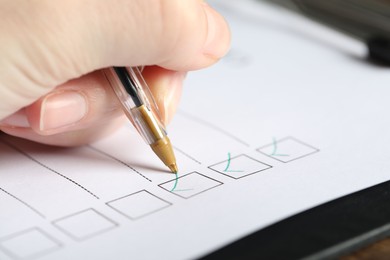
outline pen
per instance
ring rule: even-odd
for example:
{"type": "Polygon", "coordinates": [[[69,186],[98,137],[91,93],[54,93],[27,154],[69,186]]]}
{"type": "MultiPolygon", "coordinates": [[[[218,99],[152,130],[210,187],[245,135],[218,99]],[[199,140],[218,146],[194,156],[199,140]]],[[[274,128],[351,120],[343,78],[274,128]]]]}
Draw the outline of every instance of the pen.
{"type": "Polygon", "coordinates": [[[110,84],[119,100],[125,113],[140,134],[150,146],[154,152],[160,159],[173,173],[177,173],[178,170],[175,157],[170,140],[167,135],[164,125],[161,120],[157,106],[143,77],[138,67],[112,67],[103,70],[107,80],[110,84]]]}
{"type": "Polygon", "coordinates": [[[309,17],[348,34],[353,37],[365,42],[368,47],[369,53],[369,57],[383,63],[390,64],[390,2],[385,0],[272,0],[275,2],[295,11],[299,11],[309,17]],[[293,7],[293,2],[298,9],[293,7]]]}

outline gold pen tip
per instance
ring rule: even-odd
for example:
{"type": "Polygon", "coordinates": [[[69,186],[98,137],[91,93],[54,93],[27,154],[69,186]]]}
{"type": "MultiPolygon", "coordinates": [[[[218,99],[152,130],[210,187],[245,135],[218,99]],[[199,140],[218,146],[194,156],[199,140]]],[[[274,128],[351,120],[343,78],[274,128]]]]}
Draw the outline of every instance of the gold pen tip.
{"type": "Polygon", "coordinates": [[[178,174],[178,168],[176,164],[177,163],[174,163],[168,166],[168,167],[171,171],[171,172],[176,174],[177,172],[178,174]]]}

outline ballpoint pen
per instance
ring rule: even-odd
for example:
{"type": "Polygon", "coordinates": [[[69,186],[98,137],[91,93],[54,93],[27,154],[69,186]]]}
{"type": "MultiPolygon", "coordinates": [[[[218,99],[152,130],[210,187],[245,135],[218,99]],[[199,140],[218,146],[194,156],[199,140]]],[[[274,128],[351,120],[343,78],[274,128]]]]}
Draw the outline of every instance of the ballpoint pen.
{"type": "Polygon", "coordinates": [[[370,58],[389,64],[390,64],[390,2],[385,0],[272,0],[271,2],[277,3],[295,11],[299,11],[303,14],[328,26],[330,26],[341,31],[366,43],[368,47],[370,58]]]}
{"type": "Polygon", "coordinates": [[[126,115],[130,120],[143,138],[150,146],[154,152],[169,169],[174,173],[178,172],[175,156],[172,147],[171,143],[167,135],[164,125],[161,120],[157,106],[143,77],[138,67],[112,67],[102,70],[119,100],[126,115]]]}

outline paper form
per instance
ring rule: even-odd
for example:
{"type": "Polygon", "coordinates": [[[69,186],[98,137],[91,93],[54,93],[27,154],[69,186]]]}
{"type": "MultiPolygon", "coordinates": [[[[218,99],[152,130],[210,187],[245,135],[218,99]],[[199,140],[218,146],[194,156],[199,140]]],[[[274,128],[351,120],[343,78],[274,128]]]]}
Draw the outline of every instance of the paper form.
{"type": "Polygon", "coordinates": [[[390,126],[387,114],[390,109],[388,100],[390,76],[389,70],[363,62],[365,47],[359,43],[298,16],[261,3],[227,0],[210,2],[223,13],[230,23],[233,36],[232,49],[226,58],[212,68],[189,74],[179,112],[168,129],[175,151],[179,168],[178,176],[169,173],[130,125],[126,125],[114,135],[85,147],[67,149],[48,147],[0,134],[0,259],[192,259],[203,255],[259,229],[292,215],[338,197],[387,180],[390,176],[390,126]]]}

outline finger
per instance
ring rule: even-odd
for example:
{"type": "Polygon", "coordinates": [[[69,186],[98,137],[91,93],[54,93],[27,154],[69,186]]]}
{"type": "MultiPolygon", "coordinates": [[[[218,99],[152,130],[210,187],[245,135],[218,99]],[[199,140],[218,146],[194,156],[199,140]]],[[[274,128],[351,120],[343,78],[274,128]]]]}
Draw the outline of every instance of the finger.
{"type": "Polygon", "coordinates": [[[102,73],[97,71],[71,81],[59,86],[51,92],[41,98],[37,101],[5,119],[0,122],[1,127],[5,126],[14,128],[19,127],[30,128],[40,135],[51,135],[63,132],[83,129],[91,127],[102,122],[106,122],[122,115],[118,103],[114,94],[102,73]]]}
{"type": "MultiPolygon", "coordinates": [[[[116,122],[118,117],[123,116],[122,110],[118,102],[116,97],[102,73],[98,71],[68,82],[58,87],[52,92],[42,98],[33,104],[19,111],[11,116],[0,122],[0,129],[12,135],[44,143],[55,145],[79,145],[85,143],[112,132],[115,128],[101,127],[110,123],[111,121],[116,122]],[[88,138],[85,138],[85,133],[94,132],[97,134],[90,134],[88,138]],[[53,138],[53,135],[57,136],[60,134],[61,139],[53,138]]],[[[168,123],[171,119],[176,109],[180,97],[183,80],[186,73],[166,70],[155,66],[145,68],[143,73],[158,106],[164,122],[168,123]]],[[[115,127],[120,127],[116,123],[115,127]]]]}
{"type": "Polygon", "coordinates": [[[125,117],[118,117],[120,118],[113,119],[106,121],[101,120],[100,124],[96,124],[95,127],[71,131],[50,135],[41,135],[29,127],[22,127],[2,126],[0,130],[7,134],[37,142],[50,145],[69,147],[74,146],[78,146],[91,143],[100,139],[110,134],[119,128],[125,121],[125,117]]]}
{"type": "Polygon", "coordinates": [[[3,71],[0,76],[0,119],[31,103],[57,86],[73,78],[77,78],[97,69],[115,65],[119,66],[158,65],[167,69],[184,71],[201,68],[210,65],[224,55],[229,45],[229,30],[223,18],[203,1],[195,0],[113,0],[109,2],[94,0],[81,1],[73,0],[59,1],[26,1],[22,4],[6,0],[7,8],[0,8],[1,17],[0,34],[6,36],[0,43],[2,54],[0,65],[3,71]]]}
{"type": "Polygon", "coordinates": [[[156,66],[148,66],[150,67],[145,67],[142,73],[146,81],[150,88],[152,95],[155,100],[161,116],[162,121],[165,125],[169,124],[173,117],[179,104],[182,92],[183,83],[188,72],[176,71],[169,70],[156,66]]]}
{"type": "Polygon", "coordinates": [[[98,19],[106,34],[102,40],[106,45],[102,53],[102,58],[97,65],[109,66],[113,63],[121,65],[156,65],[173,70],[187,71],[202,68],[213,64],[227,52],[230,42],[229,29],[223,17],[206,3],[199,0],[158,0],[137,0],[132,3],[140,8],[138,10],[130,6],[129,13],[120,12],[124,7],[117,4],[115,10],[108,11],[107,20],[98,19]],[[107,51],[109,46],[117,46],[117,52],[107,51]],[[113,29],[112,23],[125,27],[113,29]],[[120,16],[111,16],[112,11],[120,16]]]}
{"type": "Polygon", "coordinates": [[[93,128],[98,129],[96,126],[115,118],[123,115],[115,95],[101,71],[97,71],[74,80],[72,80],[58,87],[31,105],[25,108],[25,112],[31,127],[34,131],[40,135],[51,135],[71,131],[93,128]]]}

